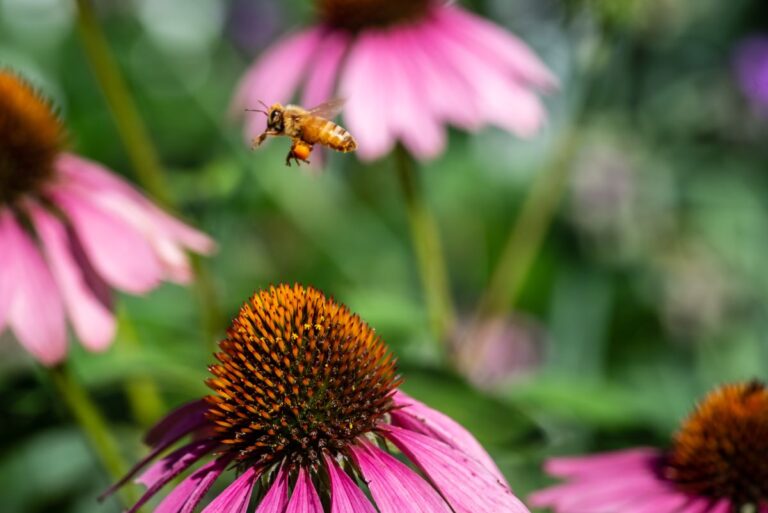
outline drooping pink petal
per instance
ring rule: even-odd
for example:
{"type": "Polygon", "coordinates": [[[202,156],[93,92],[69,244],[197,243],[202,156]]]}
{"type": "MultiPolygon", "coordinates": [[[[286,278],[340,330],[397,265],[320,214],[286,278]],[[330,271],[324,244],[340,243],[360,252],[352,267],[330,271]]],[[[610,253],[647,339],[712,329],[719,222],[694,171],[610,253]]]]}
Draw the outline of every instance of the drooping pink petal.
{"type": "Polygon", "coordinates": [[[414,399],[398,389],[392,397],[397,408],[391,413],[393,424],[404,428],[437,438],[455,449],[462,451],[482,464],[500,480],[504,481],[504,476],[488,453],[469,431],[448,416],[414,399]]]}
{"type": "Polygon", "coordinates": [[[42,244],[43,250],[64,300],[64,303],[77,336],[86,348],[93,351],[102,351],[110,345],[115,334],[116,324],[114,316],[106,304],[101,302],[89,286],[82,268],[77,264],[71,250],[69,237],[62,223],[43,208],[29,201],[26,206],[42,244]]]}
{"type": "Polygon", "coordinates": [[[191,277],[191,269],[185,249],[208,255],[215,249],[215,243],[206,235],[188,226],[162,210],[147,199],[129,184],[100,165],[74,155],[64,154],[57,159],[57,169],[62,177],[60,188],[73,191],[88,198],[91,203],[107,211],[131,226],[145,238],[152,247],[164,271],[164,278],[180,283],[187,283],[191,277]]]}
{"type": "Polygon", "coordinates": [[[151,246],[144,236],[129,223],[105,209],[95,204],[86,196],[69,189],[61,188],[54,193],[54,201],[67,215],[90,261],[99,275],[116,288],[132,293],[139,294],[145,293],[158,285],[162,277],[162,268],[151,246]]]}
{"type": "Polygon", "coordinates": [[[134,513],[157,493],[160,489],[206,454],[210,453],[217,446],[216,442],[209,440],[191,442],[156,462],[135,481],[146,486],[147,490],[128,513],[134,513]]]}
{"type": "Polygon", "coordinates": [[[255,513],[284,513],[288,502],[288,474],[284,468],[280,468],[274,482],[269,489],[257,508],[255,513]]]}
{"type": "Polygon", "coordinates": [[[549,488],[536,492],[529,497],[529,504],[538,507],[556,507],[558,511],[567,512],[576,512],[588,510],[602,510],[619,509],[639,498],[667,494],[670,489],[669,484],[659,479],[657,475],[648,468],[629,468],[615,479],[616,473],[602,474],[593,474],[586,480],[578,480],[549,488]]]}
{"type": "MultiPolygon", "coordinates": [[[[409,40],[407,36],[408,30],[396,27],[387,30],[379,40],[379,49],[381,73],[389,79],[391,108],[388,109],[391,125],[410,154],[421,160],[429,160],[435,158],[444,151],[446,143],[446,134],[444,128],[436,119],[436,115],[428,108],[429,103],[423,100],[433,93],[425,89],[422,69],[416,66],[410,55],[409,40]]],[[[376,101],[376,97],[369,100],[376,101]]]]}
{"type": "Polygon", "coordinates": [[[131,468],[125,476],[100,495],[100,500],[112,494],[127,482],[147,464],[183,437],[201,427],[207,422],[204,414],[209,410],[206,401],[201,400],[181,405],[165,417],[149,430],[143,441],[153,449],[131,468]]]}
{"type": "Polygon", "coordinates": [[[361,159],[374,160],[389,153],[395,145],[394,129],[388,120],[389,116],[388,112],[395,107],[392,103],[394,99],[388,90],[389,82],[379,67],[380,60],[380,31],[370,30],[358,35],[346,60],[339,88],[342,97],[347,100],[344,112],[344,117],[347,127],[357,140],[359,148],[357,152],[361,159]]]}
{"type": "Polygon", "coordinates": [[[7,295],[7,319],[20,343],[37,359],[45,365],[54,365],[64,359],[67,351],[67,342],[63,302],[53,277],[46,263],[32,239],[17,223],[9,210],[0,211],[0,239],[3,243],[4,266],[0,271],[4,276],[2,287],[7,295]]]}
{"type": "Polygon", "coordinates": [[[709,513],[729,513],[732,509],[732,505],[730,500],[726,499],[722,499],[709,509],[709,513]]]}
{"type": "Polygon", "coordinates": [[[429,92],[422,99],[430,108],[437,119],[446,121],[466,130],[477,130],[483,123],[482,116],[477,104],[472,86],[468,83],[469,79],[461,70],[455,69],[452,62],[435,45],[424,25],[434,22],[430,18],[419,24],[403,27],[401,31],[414,66],[421,70],[421,82],[423,89],[429,92]]]}
{"type": "Polygon", "coordinates": [[[202,513],[246,513],[248,507],[255,483],[261,473],[261,469],[254,467],[250,467],[242,474],[204,509],[202,513]]]}
{"type": "Polygon", "coordinates": [[[432,486],[401,462],[390,455],[367,442],[363,441],[361,445],[353,445],[349,447],[357,465],[364,477],[378,509],[382,513],[401,513],[415,511],[422,513],[448,513],[452,511],[432,486]]]}
{"type": "MultiPolygon", "coordinates": [[[[324,29],[315,27],[287,37],[274,45],[249,69],[239,85],[232,104],[233,114],[240,114],[243,109],[249,108],[254,109],[261,108],[259,100],[270,105],[277,102],[284,103],[294,95],[311,59],[316,53],[318,45],[324,35],[324,29]]],[[[265,129],[265,117],[258,113],[247,113],[246,132],[251,137],[265,129]]]]}
{"type": "Polygon", "coordinates": [[[652,495],[647,495],[635,501],[631,504],[626,505],[622,507],[622,511],[628,513],[675,513],[688,501],[688,497],[684,494],[676,491],[664,494],[652,495]]]}
{"type": "Polygon", "coordinates": [[[334,459],[327,455],[325,457],[326,468],[330,477],[331,487],[331,513],[377,513],[370,502],[358,486],[338,465],[334,459]]]}
{"type": "MultiPolygon", "coordinates": [[[[208,463],[191,474],[173,489],[160,503],[154,510],[153,513],[191,513],[196,507],[217,479],[226,468],[230,460],[226,458],[218,458],[208,463]]],[[[236,513],[233,508],[232,513],[236,513]]]]}
{"type": "Polygon", "coordinates": [[[617,451],[595,455],[574,457],[556,458],[548,460],[545,464],[545,469],[548,474],[557,477],[582,477],[590,475],[610,475],[615,472],[625,472],[632,468],[650,468],[661,456],[657,449],[646,447],[632,449],[617,451]]]}
{"type": "Polygon", "coordinates": [[[513,71],[518,79],[526,83],[544,89],[551,89],[556,87],[558,82],[556,78],[527,45],[512,34],[489,21],[458,7],[448,7],[435,10],[435,16],[439,21],[444,30],[448,30],[456,33],[458,38],[478,47],[480,51],[497,59],[499,67],[507,67],[513,71]]]}
{"type": "Polygon", "coordinates": [[[505,481],[500,480],[476,460],[442,442],[421,434],[393,426],[387,426],[382,429],[384,435],[391,441],[428,476],[456,513],[472,513],[480,511],[496,511],[528,513],[527,509],[520,500],[513,495],[505,481]]]}
{"type": "MultiPolygon", "coordinates": [[[[701,498],[693,498],[686,506],[680,509],[679,513],[706,513],[709,509],[711,502],[709,499],[701,498]]],[[[766,512],[761,511],[761,513],[768,513],[766,512]]]]}
{"type": "Polygon", "coordinates": [[[323,513],[322,503],[309,475],[303,467],[299,471],[299,475],[289,502],[286,509],[286,513],[323,513]]]}
{"type": "Polygon", "coordinates": [[[302,104],[307,108],[311,108],[321,103],[334,98],[334,92],[342,60],[346,53],[350,43],[350,37],[345,32],[333,31],[327,34],[318,47],[317,54],[308,72],[308,76],[306,80],[302,97],[302,104]]]}
{"type": "Polygon", "coordinates": [[[486,122],[496,125],[521,137],[532,137],[547,119],[542,103],[536,95],[509,75],[492,63],[479,57],[472,49],[467,47],[466,42],[456,37],[439,26],[428,26],[427,30],[433,42],[452,63],[454,68],[462,70],[466,75],[472,77],[470,83],[473,89],[473,96],[486,122]]]}

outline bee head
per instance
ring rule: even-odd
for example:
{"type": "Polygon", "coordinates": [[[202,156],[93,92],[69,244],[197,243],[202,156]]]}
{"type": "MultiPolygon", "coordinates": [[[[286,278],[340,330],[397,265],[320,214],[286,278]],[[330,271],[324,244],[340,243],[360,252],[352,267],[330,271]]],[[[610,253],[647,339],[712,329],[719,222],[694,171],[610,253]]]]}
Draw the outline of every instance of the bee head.
{"type": "Polygon", "coordinates": [[[284,132],[284,108],[280,103],[272,105],[269,110],[267,116],[267,120],[268,128],[275,131],[280,132],[284,132]]]}

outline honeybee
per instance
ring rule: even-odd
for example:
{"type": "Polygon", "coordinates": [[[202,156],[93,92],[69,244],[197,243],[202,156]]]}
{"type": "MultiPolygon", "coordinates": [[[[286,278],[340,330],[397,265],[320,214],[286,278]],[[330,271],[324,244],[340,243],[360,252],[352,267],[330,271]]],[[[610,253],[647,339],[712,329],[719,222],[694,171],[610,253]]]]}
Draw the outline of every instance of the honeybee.
{"type": "Polygon", "coordinates": [[[345,129],[331,120],[340,112],[344,104],[344,100],[331,100],[308,110],[296,105],[282,105],[277,103],[269,107],[260,101],[266,110],[248,110],[254,112],[259,112],[267,115],[267,129],[253,140],[252,147],[258,147],[270,136],[286,136],[292,138],[292,146],[286,158],[286,165],[291,167],[291,160],[295,161],[298,166],[302,162],[309,163],[308,157],[317,143],[343,153],[352,152],[357,149],[357,143],[351,134],[345,129]]]}

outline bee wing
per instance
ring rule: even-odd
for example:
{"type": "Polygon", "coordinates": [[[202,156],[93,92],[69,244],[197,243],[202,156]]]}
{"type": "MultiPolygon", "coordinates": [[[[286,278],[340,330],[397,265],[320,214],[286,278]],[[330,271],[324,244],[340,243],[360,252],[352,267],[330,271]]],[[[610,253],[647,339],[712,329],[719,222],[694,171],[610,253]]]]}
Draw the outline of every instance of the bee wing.
{"type": "Polygon", "coordinates": [[[346,101],[345,99],[332,99],[316,106],[308,110],[308,113],[313,116],[331,120],[337,116],[341,111],[346,101]]]}

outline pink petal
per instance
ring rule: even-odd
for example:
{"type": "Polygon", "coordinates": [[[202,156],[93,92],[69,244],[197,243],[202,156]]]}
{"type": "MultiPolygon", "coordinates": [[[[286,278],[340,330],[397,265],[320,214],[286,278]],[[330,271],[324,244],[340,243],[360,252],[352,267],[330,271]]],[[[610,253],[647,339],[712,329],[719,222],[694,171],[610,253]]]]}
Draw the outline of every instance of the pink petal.
{"type": "Polygon", "coordinates": [[[317,55],[310,68],[303,94],[302,103],[306,108],[311,108],[334,97],[334,92],[342,60],[350,44],[350,37],[343,32],[334,31],[327,34],[318,48],[317,55]]]}
{"type": "Polygon", "coordinates": [[[98,273],[111,285],[128,292],[138,294],[145,293],[158,285],[162,276],[161,266],[151,246],[141,233],[123,219],[96,205],[85,195],[61,188],[54,193],[56,202],[68,216],[89,259],[98,273]]]}
{"type": "Polygon", "coordinates": [[[59,291],[48,267],[32,239],[19,226],[8,209],[0,212],[0,239],[3,243],[4,260],[5,266],[1,269],[4,276],[2,287],[6,296],[7,319],[20,343],[37,359],[45,365],[54,365],[65,358],[67,350],[67,342],[64,309],[59,291]]]}
{"type": "Polygon", "coordinates": [[[505,480],[504,476],[491,457],[469,431],[448,416],[412,398],[398,389],[393,396],[393,400],[398,408],[391,413],[393,424],[425,435],[434,437],[456,449],[462,451],[482,464],[500,480],[505,480]]]}
{"type": "Polygon", "coordinates": [[[610,475],[616,472],[625,472],[631,469],[638,468],[647,469],[652,467],[661,456],[657,449],[645,447],[637,448],[581,457],[554,458],[547,461],[545,465],[546,472],[557,477],[582,477],[590,475],[610,475]]]}
{"type": "Polygon", "coordinates": [[[388,112],[394,107],[391,103],[394,99],[388,90],[388,81],[379,67],[381,60],[380,36],[377,30],[368,30],[359,35],[353,45],[344,67],[340,85],[341,96],[347,99],[344,116],[347,127],[357,140],[359,146],[357,154],[364,160],[374,160],[387,154],[393,149],[395,142],[394,129],[388,121],[388,112]]]}
{"type": "Polygon", "coordinates": [[[71,250],[69,237],[62,223],[41,207],[30,202],[27,206],[37,233],[41,240],[44,251],[64,300],[70,319],[79,338],[85,347],[93,351],[102,351],[109,346],[114,337],[116,324],[114,316],[108,307],[100,301],[88,284],[83,270],[76,262],[71,250]]]}
{"type": "Polygon", "coordinates": [[[508,66],[519,79],[537,87],[545,89],[551,89],[557,87],[557,79],[528,46],[512,34],[485,19],[459,8],[452,7],[435,10],[436,15],[444,29],[455,33],[457,38],[476,47],[487,56],[496,58],[499,66],[508,66]]]}
{"type": "Polygon", "coordinates": [[[286,509],[286,513],[323,513],[322,503],[309,475],[302,466],[299,473],[291,498],[286,509]]]}
{"type": "MultiPolygon", "coordinates": [[[[709,509],[711,502],[709,499],[695,498],[690,500],[690,501],[684,508],[680,509],[679,513],[706,513],[709,509]]],[[[762,511],[759,513],[768,513],[763,511],[762,511]]]]}
{"type": "Polygon", "coordinates": [[[385,452],[372,445],[364,440],[363,446],[351,445],[350,449],[356,463],[364,477],[378,509],[380,513],[402,513],[416,511],[423,513],[451,513],[450,509],[433,487],[404,464],[385,452]]]}
{"type": "MultiPolygon", "coordinates": [[[[410,56],[411,50],[408,29],[392,28],[380,39],[381,75],[390,77],[389,90],[391,101],[389,112],[391,123],[408,151],[420,160],[429,160],[435,158],[444,151],[446,143],[446,134],[440,123],[435,120],[435,114],[428,108],[429,104],[425,99],[433,93],[424,87],[423,73],[410,56]]],[[[375,97],[370,101],[376,101],[375,97]]]]}
{"type": "Polygon", "coordinates": [[[732,506],[730,501],[726,499],[722,499],[713,506],[709,511],[709,513],[728,513],[732,510],[732,506]]]}
{"type": "Polygon", "coordinates": [[[425,473],[451,506],[456,513],[472,513],[482,511],[496,511],[528,513],[527,509],[511,492],[505,481],[500,480],[474,459],[442,442],[420,434],[393,426],[388,426],[382,429],[385,436],[390,440],[425,473]]]}
{"type": "MultiPolygon", "coordinates": [[[[246,73],[239,85],[232,104],[232,112],[238,114],[244,108],[260,108],[259,100],[269,105],[277,102],[285,103],[293,96],[312,58],[316,55],[317,48],[325,32],[323,28],[315,27],[287,37],[273,45],[246,73]]],[[[253,136],[265,129],[265,117],[258,113],[247,113],[246,134],[253,136]]]]}
{"type": "Polygon", "coordinates": [[[331,488],[331,513],[377,513],[370,502],[358,486],[338,465],[334,459],[327,455],[325,456],[326,468],[330,476],[331,488]]]}
{"type": "MultiPolygon", "coordinates": [[[[10,307],[14,289],[14,283],[15,275],[10,271],[11,262],[9,256],[11,252],[5,250],[0,252],[0,334],[4,329],[8,319],[10,307]]],[[[8,237],[7,231],[4,227],[6,217],[12,216],[11,211],[4,207],[0,206],[0,247],[5,248],[10,247],[11,242],[8,237]]]]}
{"type": "Polygon", "coordinates": [[[480,58],[464,41],[453,37],[444,27],[431,26],[426,29],[436,47],[449,59],[455,69],[459,69],[467,76],[472,77],[470,83],[473,89],[473,97],[485,120],[521,137],[531,137],[539,130],[546,118],[543,106],[536,95],[491,62],[480,58]]]}
{"type": "Polygon", "coordinates": [[[209,407],[205,401],[199,400],[178,407],[150,429],[144,439],[145,443],[152,447],[152,451],[143,458],[130,469],[126,475],[100,495],[100,499],[107,497],[121,487],[149,462],[153,460],[159,455],[184,436],[203,426],[207,421],[205,415],[209,407]]]}
{"type": "Polygon", "coordinates": [[[653,496],[646,496],[637,502],[623,507],[622,511],[628,513],[675,513],[687,502],[688,498],[684,493],[674,492],[653,496]]]}
{"type": "Polygon", "coordinates": [[[87,198],[95,205],[118,217],[138,231],[151,245],[164,269],[164,277],[179,283],[187,283],[191,277],[191,270],[185,249],[204,254],[211,253],[215,248],[215,243],[204,234],[186,225],[160,209],[123,180],[96,163],[65,153],[57,160],[57,168],[63,179],[63,187],[68,190],[73,190],[87,198]]]}
{"type": "Polygon", "coordinates": [[[262,471],[254,467],[250,467],[240,476],[206,507],[202,513],[246,513],[248,507],[255,483],[262,471]]]}
{"type": "Polygon", "coordinates": [[[196,507],[217,479],[226,468],[230,460],[225,458],[219,458],[208,463],[191,474],[173,489],[160,503],[154,510],[153,513],[191,513],[196,507]]]}
{"type": "Polygon", "coordinates": [[[260,503],[255,513],[284,513],[288,502],[288,474],[282,467],[278,472],[274,482],[270,487],[265,496],[260,503]]]}
{"type": "Polygon", "coordinates": [[[210,440],[204,440],[191,443],[178,449],[169,455],[156,462],[135,481],[147,487],[147,491],[127,513],[134,513],[169,482],[205,455],[209,453],[216,447],[216,443],[210,440]]]}

